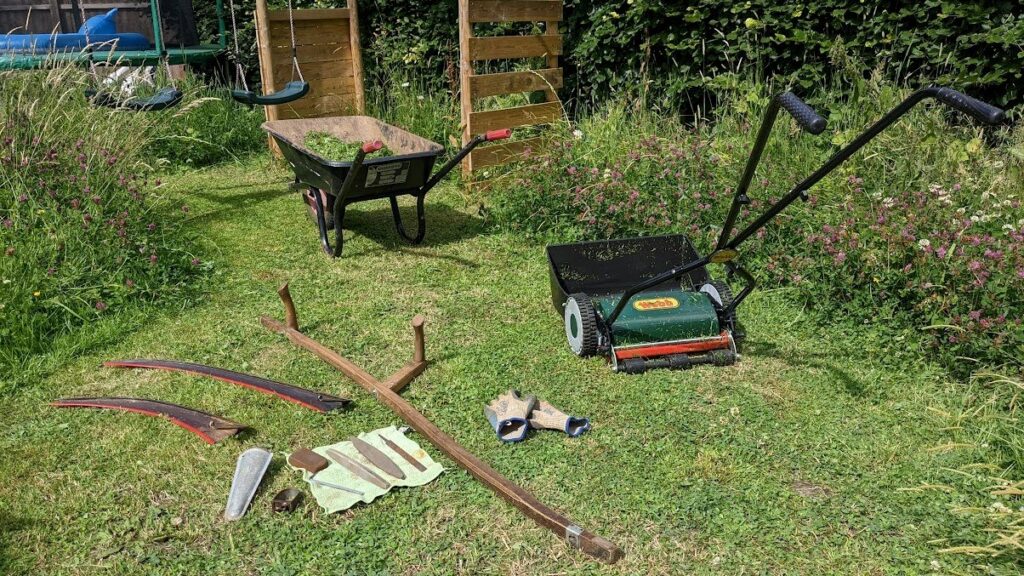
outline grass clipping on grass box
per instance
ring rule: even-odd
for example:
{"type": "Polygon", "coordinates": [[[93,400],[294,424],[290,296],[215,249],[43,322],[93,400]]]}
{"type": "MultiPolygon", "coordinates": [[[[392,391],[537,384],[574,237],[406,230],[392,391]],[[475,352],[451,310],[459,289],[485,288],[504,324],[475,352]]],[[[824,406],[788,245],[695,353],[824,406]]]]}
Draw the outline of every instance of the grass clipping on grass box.
{"type": "MultiPolygon", "coordinates": [[[[327,160],[343,162],[354,159],[363,142],[347,142],[325,132],[310,132],[305,138],[305,145],[307,149],[327,160]]],[[[379,151],[372,153],[380,157],[386,157],[396,155],[385,145],[379,151]]]]}

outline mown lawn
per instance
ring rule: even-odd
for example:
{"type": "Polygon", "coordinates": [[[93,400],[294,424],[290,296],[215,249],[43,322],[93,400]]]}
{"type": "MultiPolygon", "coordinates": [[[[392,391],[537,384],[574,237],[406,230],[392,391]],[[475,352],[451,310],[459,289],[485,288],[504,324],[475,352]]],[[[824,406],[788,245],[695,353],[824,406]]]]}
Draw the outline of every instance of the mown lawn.
{"type": "Polygon", "coordinates": [[[957,410],[961,394],[935,370],[868,330],[817,326],[781,292],[758,292],[742,311],[750,336],[743,361],[736,367],[617,376],[600,360],[579,361],[565,347],[560,319],[550,305],[543,245],[512,235],[489,234],[451,186],[429,196],[427,244],[408,248],[394,234],[386,202],[364,203],[349,211],[346,256],[335,262],[323,256],[285,171],[261,160],[166,179],[191,207],[191,224],[204,232],[215,269],[205,297],[190,308],[155,311],[114,342],[86,350],[41,381],[22,386],[5,398],[0,437],[0,573],[336,574],[861,574],[968,573],[968,558],[936,552],[968,529],[951,514],[945,493],[919,487],[946,479],[959,458],[933,448],[947,438],[940,412],[957,410]],[[304,331],[383,377],[402,365],[411,353],[410,317],[419,312],[427,316],[427,351],[433,365],[402,394],[434,422],[500,471],[582,526],[622,546],[627,557],[610,568],[577,553],[502,501],[414,434],[448,471],[428,487],[400,490],[343,514],[325,517],[310,500],[292,516],[270,513],[271,495],[300,481],[279,455],[299,445],[323,445],[400,420],[355,384],[259,325],[259,314],[282,315],[274,289],[289,280],[304,331]],[[241,388],[177,374],[104,369],[102,360],[128,357],[174,358],[240,370],[355,398],[354,409],[327,417],[241,388]],[[252,431],[214,447],[158,419],[103,411],[58,411],[45,402],[72,395],[136,395],[185,404],[250,424],[252,431]],[[487,401],[512,386],[592,419],[594,430],[578,440],[545,431],[514,447],[498,444],[480,411],[487,401]],[[271,448],[278,456],[246,519],[229,524],[220,519],[238,453],[253,444],[271,448]]]}

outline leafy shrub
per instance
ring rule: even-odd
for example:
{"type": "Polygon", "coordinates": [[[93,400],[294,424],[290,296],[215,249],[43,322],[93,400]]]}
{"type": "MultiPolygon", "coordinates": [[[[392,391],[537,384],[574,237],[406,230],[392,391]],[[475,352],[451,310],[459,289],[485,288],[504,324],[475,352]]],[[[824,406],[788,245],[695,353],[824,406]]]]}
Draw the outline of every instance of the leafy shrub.
{"type": "Polygon", "coordinates": [[[169,207],[158,194],[159,182],[149,181],[139,154],[163,113],[138,114],[88,106],[82,96],[83,76],[77,69],[59,68],[45,72],[0,74],[0,197],[0,341],[0,366],[16,364],[27,355],[44,349],[53,337],[134,302],[169,298],[202,269],[200,261],[188,251],[188,241],[176,228],[185,207],[169,207]]]}
{"type": "MultiPolygon", "coordinates": [[[[921,105],[812,190],[811,202],[795,204],[744,245],[744,259],[760,280],[775,286],[790,285],[810,306],[827,315],[927,330],[926,345],[956,368],[968,368],[961,357],[1019,366],[1024,355],[1023,310],[1012,304],[1024,298],[1024,208],[1020,207],[1024,192],[1024,129],[990,135],[1004,144],[990,149],[980,130],[968,125],[949,127],[944,108],[921,105]]],[[[550,152],[530,160],[505,177],[494,198],[493,216],[497,225],[561,240],[686,232],[705,252],[715,241],[768,97],[755,90],[749,96],[735,99],[716,122],[688,130],[677,121],[615,105],[580,123],[572,133],[566,126],[550,152]]],[[[832,140],[801,135],[792,121],[781,122],[767,150],[752,193],[753,204],[741,213],[741,226],[823,162],[825,158],[908,94],[889,85],[862,81],[855,84],[856,101],[843,102],[835,93],[823,99],[830,114],[832,140]]]]}

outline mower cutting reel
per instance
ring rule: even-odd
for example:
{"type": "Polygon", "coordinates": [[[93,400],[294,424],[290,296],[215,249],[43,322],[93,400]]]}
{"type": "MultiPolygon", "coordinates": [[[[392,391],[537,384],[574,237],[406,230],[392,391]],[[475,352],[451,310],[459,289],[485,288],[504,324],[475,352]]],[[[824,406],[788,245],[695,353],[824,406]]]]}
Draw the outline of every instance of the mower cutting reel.
{"type": "Polygon", "coordinates": [[[1004,111],[947,88],[932,87],[918,90],[837,153],[733,237],[734,224],[743,206],[749,204],[748,189],[780,108],[786,109],[804,130],[816,135],[823,131],[826,121],[791,93],[779,94],[770,104],[739,183],[715,250],[706,256],[699,257],[686,235],[623,239],[550,246],[548,252],[553,305],[562,312],[567,340],[573,352],[581,357],[599,354],[609,357],[615,370],[635,374],[653,368],[688,368],[698,364],[729,365],[739,359],[737,343],[744,337],[737,322],[736,309],[755,287],[755,280],[739,263],[739,246],[797,199],[807,200],[809,189],[922,100],[932,97],[989,125],[1003,121],[1004,111]],[[707,264],[724,264],[726,280],[710,278],[707,264]],[[738,277],[744,285],[735,296],[727,281],[738,277]],[[666,269],[669,262],[684,262],[676,267],[666,269]]]}

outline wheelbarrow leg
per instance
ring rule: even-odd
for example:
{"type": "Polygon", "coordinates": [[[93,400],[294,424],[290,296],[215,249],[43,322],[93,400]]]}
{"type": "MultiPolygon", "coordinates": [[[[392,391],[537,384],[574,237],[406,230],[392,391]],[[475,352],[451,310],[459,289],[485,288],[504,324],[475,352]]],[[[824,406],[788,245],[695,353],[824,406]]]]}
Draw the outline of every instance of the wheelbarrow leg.
{"type": "Polygon", "coordinates": [[[404,239],[413,244],[420,244],[424,239],[426,227],[425,210],[424,206],[425,194],[421,194],[417,196],[417,218],[418,222],[417,235],[414,237],[409,236],[405,230],[396,197],[392,196],[389,198],[392,212],[397,231],[404,239]]]}
{"type": "Polygon", "coordinates": [[[342,225],[345,207],[339,200],[335,200],[334,222],[335,240],[335,245],[333,249],[330,244],[328,232],[329,227],[326,217],[326,210],[319,190],[311,188],[310,191],[314,206],[321,244],[324,251],[328,256],[336,257],[341,255],[343,248],[343,229],[342,225]]]}

